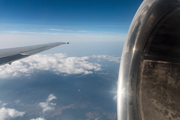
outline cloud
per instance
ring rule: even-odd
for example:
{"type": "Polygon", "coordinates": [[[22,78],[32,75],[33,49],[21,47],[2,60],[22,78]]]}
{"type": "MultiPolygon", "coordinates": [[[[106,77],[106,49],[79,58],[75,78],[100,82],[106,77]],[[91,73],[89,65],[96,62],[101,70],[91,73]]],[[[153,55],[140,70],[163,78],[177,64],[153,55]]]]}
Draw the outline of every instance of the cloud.
{"type": "Polygon", "coordinates": [[[4,102],[0,101],[0,107],[3,107],[7,105],[7,103],[2,103],[4,102]]]}
{"type": "Polygon", "coordinates": [[[7,103],[3,103],[2,106],[3,107],[7,105],[7,103]]]}
{"type": "Polygon", "coordinates": [[[6,103],[2,103],[4,102],[0,101],[0,120],[4,120],[13,118],[17,117],[22,116],[26,113],[25,112],[21,112],[11,108],[6,108],[4,107],[8,104],[6,103]]]}
{"type": "Polygon", "coordinates": [[[77,32],[87,32],[89,31],[81,30],[79,31],[77,32]]]}
{"type": "Polygon", "coordinates": [[[95,118],[95,120],[99,120],[101,118],[99,117],[97,118],[95,118]]]}
{"type": "Polygon", "coordinates": [[[0,107],[0,120],[3,120],[17,117],[22,116],[26,113],[24,112],[20,112],[14,109],[2,107],[1,109],[0,107]]]}
{"type": "MultiPolygon", "coordinates": [[[[48,29],[46,30],[54,31],[58,31],[71,32],[76,32],[76,31],[69,30],[59,29],[48,29]]],[[[77,32],[91,32],[93,31],[80,30],[78,31],[77,32]]]]}
{"type": "MultiPolygon", "coordinates": [[[[33,32],[29,31],[1,31],[5,33],[18,34],[41,34],[39,35],[43,34],[56,35],[62,35],[63,32],[63,34],[67,33],[67,36],[70,32],[71,34],[69,35],[80,35],[83,33],[96,33],[97,35],[97,32],[93,31],[80,30],[78,31],[67,30],[59,29],[47,29],[48,31],[49,32],[45,31],[40,32],[36,31],[38,32],[31,31],[33,32]],[[80,33],[81,33],[81,34],[77,34],[77,32],[80,33]]],[[[101,32],[99,33],[112,34],[113,33],[114,34],[118,34],[115,32],[101,32]]]]}
{"type": "Polygon", "coordinates": [[[47,30],[58,31],[65,31],[62,29],[49,29],[47,30]]]}
{"type": "Polygon", "coordinates": [[[120,57],[116,57],[105,55],[83,56],[85,57],[69,57],[65,54],[60,53],[56,54],[47,54],[43,55],[39,54],[32,56],[29,57],[12,63],[12,65],[6,65],[0,66],[0,79],[5,79],[18,77],[23,76],[29,76],[35,72],[38,71],[51,71],[54,73],[59,75],[60,74],[68,75],[73,74],[81,74],[85,75],[94,73],[95,72],[100,71],[102,70],[102,66],[100,63],[94,62],[90,62],[91,58],[97,59],[99,61],[102,59],[119,63],[120,61],[120,57]]]}
{"type": "Polygon", "coordinates": [[[52,94],[50,94],[46,100],[46,102],[41,102],[37,105],[39,106],[43,109],[42,110],[43,113],[54,110],[55,109],[55,105],[57,104],[50,102],[54,99],[58,99],[52,94]]]}
{"type": "Polygon", "coordinates": [[[51,31],[55,34],[53,35],[47,34],[43,34],[37,35],[39,34],[34,35],[28,34],[22,35],[24,34],[19,34],[3,33],[3,35],[0,31],[0,39],[4,41],[0,44],[0,48],[2,49],[5,48],[9,48],[22,46],[26,46],[38,44],[54,42],[61,41],[67,41],[71,43],[85,42],[83,41],[85,40],[88,42],[94,42],[93,44],[97,43],[98,42],[104,42],[102,43],[107,44],[110,42],[115,42],[115,44],[117,44],[121,45],[123,43],[121,42],[125,40],[126,35],[113,36],[109,35],[95,35],[89,34],[91,35],[84,33],[87,35],[85,35],[81,33],[77,34],[67,33],[61,33],[56,34],[56,32],[51,31]]]}
{"type": "Polygon", "coordinates": [[[70,32],[74,32],[72,30],[68,30],[60,29],[49,29],[47,30],[55,31],[59,31],[70,32]]]}
{"type": "Polygon", "coordinates": [[[115,63],[120,63],[120,57],[117,57],[105,55],[93,55],[94,58],[103,59],[110,61],[117,62],[115,63]]]}
{"type": "Polygon", "coordinates": [[[44,118],[38,117],[40,118],[32,119],[30,120],[46,120],[44,118]]]}
{"type": "Polygon", "coordinates": [[[49,98],[45,101],[48,102],[49,102],[53,100],[54,99],[58,99],[52,94],[51,94],[47,97],[49,98]]]}
{"type": "Polygon", "coordinates": [[[97,63],[93,62],[94,63],[88,62],[89,57],[67,57],[66,54],[62,54],[60,53],[58,54],[54,54],[40,55],[40,54],[29,57],[25,59],[23,59],[19,61],[13,62],[11,66],[9,65],[4,65],[0,67],[0,78],[2,79],[14,77],[18,77],[22,75],[28,76],[32,74],[34,71],[39,70],[53,71],[55,74],[59,74],[63,73],[68,74],[92,74],[94,70],[95,71],[100,71],[101,69],[101,65],[97,63]]]}
{"type": "MultiPolygon", "coordinates": [[[[17,42],[18,46],[20,41],[25,41],[27,42],[31,41],[30,44],[32,44],[32,37],[34,41],[34,45],[36,43],[41,43],[45,41],[48,42],[53,42],[51,41],[57,42],[58,40],[65,41],[67,40],[71,42],[78,41],[85,41],[83,40],[94,42],[100,41],[102,42],[109,41],[113,42],[114,41],[124,41],[126,38],[126,34],[122,33],[121,34],[116,32],[109,32],[103,33],[105,32],[87,31],[83,30],[77,31],[68,30],[64,30],[58,29],[60,30],[51,29],[49,29],[45,31],[22,31],[18,30],[12,31],[13,30],[5,31],[0,31],[1,37],[0,35],[0,39],[4,39],[6,43],[8,41],[11,41],[7,43],[13,45],[17,42]],[[36,36],[31,36],[34,35],[36,36]],[[13,42],[12,40],[13,37],[13,42]],[[12,43],[14,44],[11,44],[12,43]]],[[[2,43],[4,44],[4,42],[2,43]]],[[[2,46],[4,46],[3,44],[2,46]]]]}
{"type": "Polygon", "coordinates": [[[21,101],[18,99],[18,100],[13,101],[17,104],[21,101]]]}

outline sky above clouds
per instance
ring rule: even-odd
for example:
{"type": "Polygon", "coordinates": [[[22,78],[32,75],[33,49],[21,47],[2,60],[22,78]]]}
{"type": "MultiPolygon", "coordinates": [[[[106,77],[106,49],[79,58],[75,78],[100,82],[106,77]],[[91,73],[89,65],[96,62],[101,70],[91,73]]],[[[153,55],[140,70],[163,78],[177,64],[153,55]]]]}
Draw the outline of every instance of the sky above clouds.
{"type": "MultiPolygon", "coordinates": [[[[31,23],[37,25],[56,25],[54,26],[61,25],[67,25],[71,26],[82,27],[85,25],[90,26],[91,25],[95,25],[98,23],[99,25],[119,27],[115,25],[121,25],[125,26],[130,24],[127,22],[131,22],[132,17],[136,11],[139,5],[142,1],[140,0],[130,1],[132,0],[76,0],[47,0],[43,1],[39,0],[15,0],[17,1],[9,0],[5,0],[7,1],[2,0],[1,3],[0,9],[1,13],[1,21],[5,23],[9,22],[16,23],[20,23],[27,24],[31,23]],[[87,24],[92,23],[89,25],[87,24]]],[[[95,27],[96,26],[92,26],[90,27],[95,27]]]]}
{"type": "Polygon", "coordinates": [[[0,0],[0,39],[8,42],[2,42],[0,47],[4,45],[4,46],[8,47],[15,46],[19,46],[15,43],[19,43],[22,45],[35,44],[45,42],[43,43],[58,41],[67,41],[71,42],[78,41],[125,41],[126,36],[129,26],[136,11],[142,0],[81,0],[26,0],[0,0]],[[31,42],[28,40],[31,39],[31,42]]]}

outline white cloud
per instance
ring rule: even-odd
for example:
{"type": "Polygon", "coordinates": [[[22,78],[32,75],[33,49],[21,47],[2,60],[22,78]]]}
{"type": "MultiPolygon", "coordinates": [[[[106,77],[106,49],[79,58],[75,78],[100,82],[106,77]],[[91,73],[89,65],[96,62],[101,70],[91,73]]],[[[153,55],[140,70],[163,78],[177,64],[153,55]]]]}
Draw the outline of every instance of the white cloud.
{"type": "Polygon", "coordinates": [[[18,99],[18,100],[13,101],[17,104],[21,101],[18,99]]]}
{"type": "Polygon", "coordinates": [[[70,32],[74,32],[72,30],[68,30],[60,29],[49,29],[47,30],[56,31],[61,31],[70,32]]]}
{"type": "Polygon", "coordinates": [[[36,71],[52,71],[56,74],[62,74],[62,73],[66,75],[73,74],[84,74],[84,75],[93,73],[93,71],[101,71],[102,69],[102,65],[98,63],[94,62],[89,62],[90,58],[94,58],[100,61],[102,59],[119,63],[120,61],[120,57],[115,57],[106,55],[102,55],[78,57],[69,57],[65,54],[59,53],[57,54],[48,54],[44,55],[38,54],[12,63],[12,65],[6,65],[0,66],[0,79],[12,78],[16,77],[25,76],[29,76],[36,71]]]}
{"type": "Polygon", "coordinates": [[[94,63],[88,62],[89,57],[68,57],[64,54],[58,53],[60,54],[54,54],[40,55],[40,54],[29,57],[25,59],[23,59],[19,61],[13,62],[12,65],[6,65],[0,66],[0,78],[2,79],[14,77],[18,77],[22,75],[23,75],[27,76],[32,74],[34,71],[39,70],[43,70],[52,71],[57,74],[63,73],[68,74],[90,74],[94,73],[91,71],[100,71],[101,69],[101,65],[97,63],[94,63]]]}
{"type": "Polygon", "coordinates": [[[47,30],[58,31],[65,31],[62,29],[49,29],[47,30]]]}
{"type": "Polygon", "coordinates": [[[49,102],[53,100],[54,99],[58,99],[52,94],[51,94],[47,97],[49,98],[45,101],[48,102],[49,102]]]}
{"type": "Polygon", "coordinates": [[[38,117],[40,118],[32,119],[30,120],[46,120],[44,118],[38,117]]]}
{"type": "Polygon", "coordinates": [[[2,103],[4,102],[0,101],[0,120],[10,119],[13,118],[17,117],[22,116],[26,113],[25,112],[21,112],[11,108],[6,108],[4,107],[8,104],[6,103],[2,103]]]}
{"type": "Polygon", "coordinates": [[[6,103],[2,103],[2,107],[6,106],[8,104],[6,103]]]}
{"type": "Polygon", "coordinates": [[[95,120],[99,120],[101,118],[99,117],[97,118],[95,118],[95,120]]]}
{"type": "Polygon", "coordinates": [[[42,112],[45,113],[45,112],[54,110],[55,108],[56,103],[54,103],[50,102],[54,99],[58,99],[52,94],[50,94],[46,100],[46,102],[41,102],[37,105],[40,106],[42,108],[42,112]]]}
{"type": "Polygon", "coordinates": [[[94,58],[103,59],[110,61],[117,62],[115,63],[120,63],[120,57],[117,57],[105,55],[93,55],[94,58]]]}
{"type": "Polygon", "coordinates": [[[14,109],[12,109],[3,107],[1,108],[0,109],[0,120],[3,120],[17,117],[22,116],[26,113],[24,112],[20,112],[14,109]]]}
{"type": "Polygon", "coordinates": [[[0,107],[3,107],[7,105],[7,103],[2,103],[4,102],[0,101],[0,107]]]}
{"type": "Polygon", "coordinates": [[[89,31],[81,30],[79,31],[77,32],[87,32],[89,31]]]}

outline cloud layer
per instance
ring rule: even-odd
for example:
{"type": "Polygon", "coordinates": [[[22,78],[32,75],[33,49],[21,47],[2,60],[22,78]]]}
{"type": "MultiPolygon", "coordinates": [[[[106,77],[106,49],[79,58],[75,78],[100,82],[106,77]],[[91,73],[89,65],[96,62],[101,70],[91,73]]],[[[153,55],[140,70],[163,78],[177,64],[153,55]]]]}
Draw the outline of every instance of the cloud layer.
{"type": "Polygon", "coordinates": [[[22,76],[20,75],[29,76],[36,71],[42,71],[40,70],[48,71],[52,71],[56,74],[63,74],[61,73],[68,74],[92,74],[94,70],[95,71],[100,71],[102,66],[102,65],[96,62],[89,62],[89,59],[92,58],[101,59],[105,59],[109,61],[112,61],[119,62],[119,57],[115,57],[104,55],[93,56],[77,57],[69,57],[65,54],[57,53],[59,54],[52,54],[40,55],[42,54],[35,55],[19,61],[13,62],[12,65],[4,65],[0,67],[0,79],[12,78],[22,76]]]}
{"type": "Polygon", "coordinates": [[[23,75],[27,75],[25,76],[31,75],[34,71],[39,70],[53,71],[54,72],[57,74],[63,73],[68,74],[91,74],[93,70],[96,71],[100,71],[101,69],[101,65],[97,63],[92,63],[88,62],[89,57],[68,57],[64,54],[59,53],[59,54],[37,55],[32,56],[25,59],[23,59],[19,61],[13,62],[11,66],[9,65],[5,65],[0,67],[0,78],[2,79],[12,77],[17,77],[23,75]]]}

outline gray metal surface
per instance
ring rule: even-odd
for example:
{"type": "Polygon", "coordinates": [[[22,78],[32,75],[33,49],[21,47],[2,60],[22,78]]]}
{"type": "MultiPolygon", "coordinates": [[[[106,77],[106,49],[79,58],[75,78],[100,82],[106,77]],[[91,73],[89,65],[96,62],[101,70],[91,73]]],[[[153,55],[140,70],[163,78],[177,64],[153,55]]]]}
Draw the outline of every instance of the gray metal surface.
{"type": "MultiPolygon", "coordinates": [[[[178,78],[178,69],[168,66],[173,66],[175,63],[177,67],[179,64],[180,49],[179,48],[180,44],[179,40],[180,36],[179,32],[180,30],[180,11],[179,13],[180,1],[178,0],[145,0],[141,5],[138,10],[134,18],[130,27],[124,47],[121,61],[119,74],[118,85],[118,120],[159,120],[180,119],[177,113],[179,109],[178,106],[173,108],[173,114],[171,115],[172,108],[168,107],[165,107],[168,100],[172,102],[172,104],[176,104],[180,97],[175,97],[176,101],[174,101],[171,99],[164,99],[164,103],[160,96],[166,95],[165,92],[171,91],[176,88],[167,88],[162,91],[162,95],[159,95],[160,92],[156,91],[158,92],[157,96],[152,96],[156,93],[149,93],[149,91],[155,90],[150,87],[146,88],[147,82],[151,81],[151,78],[158,81],[163,81],[164,75],[171,70],[176,73],[175,79],[169,80],[171,74],[167,74],[170,76],[166,77],[167,81],[173,81],[178,78]],[[161,63],[165,66],[161,68],[156,67],[152,68],[141,66],[146,66],[148,60],[152,61],[147,64],[161,63]],[[160,109],[155,106],[150,105],[150,100],[151,102],[158,101],[162,106],[167,109],[160,109]],[[157,75],[153,75],[152,71],[159,71],[159,77],[156,79],[157,75]],[[146,77],[144,74],[146,69],[150,71],[146,77]],[[168,61],[168,64],[164,63],[168,61]],[[143,82],[145,84],[139,84],[143,82]],[[144,95],[148,95],[145,98],[144,95]],[[157,112],[151,112],[155,110],[157,112]],[[150,98],[154,98],[153,100],[150,98]]],[[[161,84],[157,84],[156,88],[161,87],[161,84]]],[[[170,83],[166,82],[164,86],[168,86],[170,83]]],[[[176,91],[180,91],[177,87],[176,91]]],[[[177,96],[179,94],[174,94],[177,96]]]]}
{"type": "Polygon", "coordinates": [[[21,47],[14,48],[4,49],[0,49],[0,65],[1,65],[13,62],[13,61],[21,59],[37,53],[47,50],[60,45],[65,44],[70,44],[67,42],[68,43],[64,42],[55,42],[57,43],[53,43],[38,45],[31,46],[21,47]]]}
{"type": "Polygon", "coordinates": [[[180,101],[179,103],[180,97],[179,93],[180,89],[180,65],[179,63],[175,63],[163,61],[145,60],[144,59],[141,63],[138,82],[137,87],[137,97],[139,102],[138,104],[138,108],[140,120],[179,120],[180,118],[180,101]]]}

